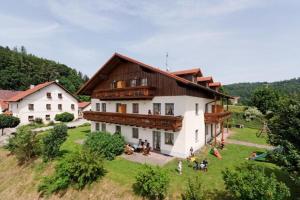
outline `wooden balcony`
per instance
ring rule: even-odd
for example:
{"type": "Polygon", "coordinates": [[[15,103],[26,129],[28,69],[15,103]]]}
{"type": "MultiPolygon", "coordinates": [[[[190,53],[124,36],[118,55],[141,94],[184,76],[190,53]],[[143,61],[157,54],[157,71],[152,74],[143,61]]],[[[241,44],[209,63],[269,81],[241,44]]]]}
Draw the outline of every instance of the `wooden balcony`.
{"type": "Polygon", "coordinates": [[[224,110],[223,106],[219,105],[213,105],[212,107],[212,111],[211,113],[207,112],[204,115],[205,119],[205,123],[218,123],[222,122],[227,119],[231,117],[231,112],[227,111],[224,110]]]}
{"type": "Polygon", "coordinates": [[[137,99],[152,99],[155,95],[155,89],[154,87],[146,86],[139,86],[135,87],[126,87],[122,88],[106,89],[96,90],[92,96],[93,98],[97,98],[101,100],[118,100],[137,99]]]}
{"type": "Polygon", "coordinates": [[[135,126],[139,127],[148,128],[160,129],[170,131],[177,131],[181,130],[183,117],[179,116],[173,116],[151,115],[133,114],[125,113],[121,113],[101,112],[87,111],[85,112],[84,113],[84,118],[88,120],[99,122],[103,122],[108,123],[126,125],[135,126]]]}

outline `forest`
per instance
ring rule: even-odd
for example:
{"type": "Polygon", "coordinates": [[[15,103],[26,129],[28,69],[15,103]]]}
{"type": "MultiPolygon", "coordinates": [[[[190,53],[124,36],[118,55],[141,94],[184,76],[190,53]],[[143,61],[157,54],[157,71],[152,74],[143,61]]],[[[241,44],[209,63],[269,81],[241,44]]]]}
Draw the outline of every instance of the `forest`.
{"type": "Polygon", "coordinates": [[[236,83],[223,86],[224,91],[229,94],[233,96],[240,96],[240,103],[244,105],[248,105],[251,101],[251,95],[257,88],[266,87],[270,87],[277,91],[283,95],[285,95],[289,96],[295,94],[299,94],[300,92],[300,77],[296,78],[294,78],[289,80],[279,81],[268,83],[270,82],[258,82],[248,83],[250,82],[244,83],[236,83]]]}
{"type": "Polygon", "coordinates": [[[34,55],[27,53],[26,49],[23,45],[21,48],[14,47],[12,50],[8,47],[4,47],[0,46],[0,89],[13,90],[24,90],[28,89],[30,85],[36,85],[48,81],[58,80],[60,84],[64,86],[68,90],[74,94],[80,87],[85,82],[90,78],[78,71],[63,64],[50,60],[38,57],[34,55]]]}

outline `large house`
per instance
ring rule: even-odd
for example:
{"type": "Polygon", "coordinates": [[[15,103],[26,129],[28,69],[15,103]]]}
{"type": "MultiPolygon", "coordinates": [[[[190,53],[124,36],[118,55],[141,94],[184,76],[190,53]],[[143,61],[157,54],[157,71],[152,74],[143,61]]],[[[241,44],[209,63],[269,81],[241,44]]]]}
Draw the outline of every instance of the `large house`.
{"type": "Polygon", "coordinates": [[[29,90],[19,92],[5,101],[8,103],[8,112],[17,117],[20,118],[20,124],[27,124],[34,121],[37,118],[41,118],[45,124],[46,122],[54,121],[55,115],[64,112],[68,112],[74,114],[74,118],[77,119],[78,117],[78,101],[76,97],[65,89],[56,81],[50,81],[52,82],[47,82],[34,86],[32,85],[29,90]]]}
{"type": "Polygon", "coordinates": [[[137,144],[140,139],[148,141],[153,150],[161,153],[183,158],[189,155],[190,148],[197,150],[210,141],[216,142],[215,139],[220,132],[223,135],[224,120],[228,119],[230,115],[223,103],[227,102],[230,97],[218,91],[221,83],[213,82],[212,77],[204,77],[200,69],[194,69],[175,72],[172,73],[158,69],[120,54],[115,53],[103,66],[77,93],[91,96],[91,111],[84,112],[84,118],[90,120],[92,125],[91,127],[92,131],[106,131],[112,133],[118,132],[122,134],[127,142],[133,144],[137,144]]]}

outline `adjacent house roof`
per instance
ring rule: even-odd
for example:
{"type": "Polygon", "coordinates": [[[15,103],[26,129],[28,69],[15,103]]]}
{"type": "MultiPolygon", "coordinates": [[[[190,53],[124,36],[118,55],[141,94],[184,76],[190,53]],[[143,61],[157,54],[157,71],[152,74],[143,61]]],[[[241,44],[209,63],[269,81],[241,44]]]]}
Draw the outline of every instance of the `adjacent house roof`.
{"type": "Polygon", "coordinates": [[[78,104],[78,108],[82,108],[82,109],[90,105],[92,103],[90,102],[79,102],[78,104]]]}
{"type": "Polygon", "coordinates": [[[197,82],[213,82],[213,78],[210,76],[208,77],[197,77],[197,82]]]}
{"type": "Polygon", "coordinates": [[[178,76],[179,75],[195,74],[201,73],[200,74],[201,77],[202,75],[202,73],[200,69],[198,68],[193,68],[195,69],[190,69],[177,71],[171,72],[173,74],[178,76]]]}
{"type": "Polygon", "coordinates": [[[17,95],[19,93],[23,91],[4,90],[0,90],[0,100],[6,101],[7,100],[13,96],[17,95]]]}
{"type": "Polygon", "coordinates": [[[2,100],[0,100],[0,108],[3,112],[4,111],[8,109],[8,103],[2,100]]]}
{"type": "Polygon", "coordinates": [[[18,93],[17,95],[13,96],[6,101],[11,102],[15,102],[19,101],[32,94],[52,84],[56,84],[57,85],[63,89],[76,99],[78,100],[76,96],[75,96],[64,88],[64,87],[59,84],[55,81],[50,81],[52,82],[47,82],[37,85],[34,87],[24,91],[18,93]]]}
{"type": "Polygon", "coordinates": [[[186,79],[180,77],[172,73],[165,71],[159,69],[143,63],[134,59],[128,57],[120,54],[119,53],[115,53],[99,70],[95,73],[93,77],[82,86],[77,93],[78,94],[89,94],[93,87],[97,84],[98,78],[105,78],[104,74],[108,72],[108,71],[107,67],[110,65],[114,65],[118,64],[121,60],[126,61],[137,64],[138,65],[147,69],[161,74],[168,77],[175,79],[175,80],[184,84],[190,87],[192,87],[207,91],[208,92],[221,96],[229,98],[232,98],[229,96],[214,90],[210,88],[205,87],[196,83],[194,83],[186,79]]]}

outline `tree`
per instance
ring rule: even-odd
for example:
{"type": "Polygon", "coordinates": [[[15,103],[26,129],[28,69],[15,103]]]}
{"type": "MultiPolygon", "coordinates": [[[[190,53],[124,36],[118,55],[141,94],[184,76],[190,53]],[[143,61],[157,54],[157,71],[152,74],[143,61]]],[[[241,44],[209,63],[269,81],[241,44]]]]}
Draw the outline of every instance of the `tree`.
{"type": "Polygon", "coordinates": [[[300,182],[300,96],[296,96],[293,98],[287,98],[282,100],[279,105],[278,109],[273,113],[274,117],[269,120],[269,128],[271,131],[268,135],[268,140],[270,144],[275,146],[280,145],[280,149],[271,153],[271,157],[276,164],[280,166],[284,169],[288,171],[292,177],[296,180],[300,182]]]}
{"type": "Polygon", "coordinates": [[[19,164],[23,164],[28,162],[30,161],[40,153],[40,149],[39,140],[36,134],[37,133],[32,132],[30,128],[25,126],[21,126],[23,127],[18,128],[16,133],[13,137],[9,138],[9,142],[8,143],[5,147],[7,149],[14,155],[15,155],[17,159],[19,164]]]}
{"type": "Polygon", "coordinates": [[[273,89],[269,87],[260,87],[262,88],[257,88],[254,92],[251,97],[251,104],[259,109],[263,114],[267,114],[268,111],[274,111],[278,108],[278,104],[279,98],[280,97],[278,92],[277,92],[273,89]]]}
{"type": "Polygon", "coordinates": [[[59,114],[56,114],[55,116],[55,120],[57,121],[64,122],[68,122],[73,121],[74,117],[74,114],[66,112],[63,113],[59,114]]]}
{"type": "Polygon", "coordinates": [[[66,141],[67,137],[67,133],[68,129],[66,125],[64,124],[60,124],[55,126],[53,127],[55,128],[51,129],[51,130],[49,134],[48,134],[42,138],[42,153],[44,161],[47,161],[59,155],[60,153],[60,148],[62,144],[66,141]]]}
{"type": "Polygon", "coordinates": [[[222,172],[223,176],[223,181],[224,179],[226,189],[235,199],[242,200],[284,200],[288,198],[290,194],[288,187],[283,183],[278,181],[273,173],[270,176],[265,173],[264,168],[253,164],[246,164],[231,171],[228,169],[222,172]]]}
{"type": "Polygon", "coordinates": [[[16,117],[10,115],[0,114],[0,129],[2,129],[2,131],[1,135],[5,134],[4,133],[4,129],[7,128],[13,128],[19,125],[20,121],[20,119],[16,117]]]}
{"type": "Polygon", "coordinates": [[[134,188],[137,193],[142,196],[151,199],[162,199],[166,196],[169,185],[170,179],[166,172],[161,168],[157,166],[155,167],[150,166],[145,164],[142,169],[138,174],[136,177],[136,181],[134,185],[134,188]]]}

